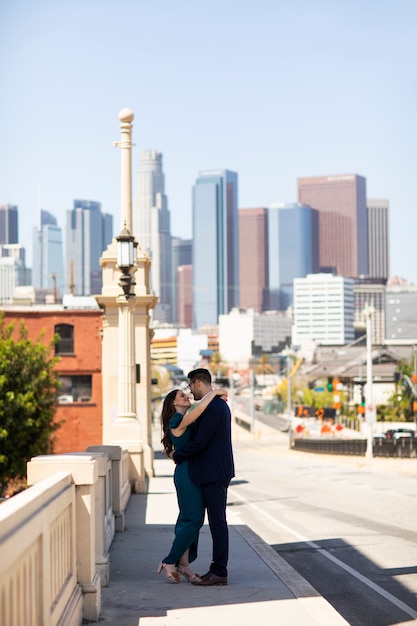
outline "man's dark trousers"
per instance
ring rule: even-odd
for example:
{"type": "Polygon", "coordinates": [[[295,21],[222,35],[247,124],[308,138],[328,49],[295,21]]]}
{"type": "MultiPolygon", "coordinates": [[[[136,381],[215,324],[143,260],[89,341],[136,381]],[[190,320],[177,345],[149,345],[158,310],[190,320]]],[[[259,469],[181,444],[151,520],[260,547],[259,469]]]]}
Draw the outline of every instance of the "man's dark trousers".
{"type": "Polygon", "coordinates": [[[227,577],[227,568],[229,548],[229,541],[228,528],[226,518],[226,506],[228,481],[216,481],[202,484],[203,499],[207,512],[210,529],[213,543],[212,562],[210,566],[210,572],[218,576],[227,577]]]}

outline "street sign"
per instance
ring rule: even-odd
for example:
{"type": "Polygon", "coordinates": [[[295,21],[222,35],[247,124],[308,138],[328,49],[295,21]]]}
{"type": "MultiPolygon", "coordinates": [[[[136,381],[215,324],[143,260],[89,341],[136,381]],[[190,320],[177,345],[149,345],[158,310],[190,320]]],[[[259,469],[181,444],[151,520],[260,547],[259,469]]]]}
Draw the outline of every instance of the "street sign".
{"type": "Polygon", "coordinates": [[[316,392],[324,392],[325,388],[324,390],[324,387],[315,387],[314,390],[316,392]]]}

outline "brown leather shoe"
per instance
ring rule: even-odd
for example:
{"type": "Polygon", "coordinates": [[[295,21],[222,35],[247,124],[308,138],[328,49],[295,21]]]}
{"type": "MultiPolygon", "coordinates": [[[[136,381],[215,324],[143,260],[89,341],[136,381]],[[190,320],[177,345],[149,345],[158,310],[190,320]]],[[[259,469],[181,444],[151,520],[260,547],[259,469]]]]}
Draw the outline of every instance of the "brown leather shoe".
{"type": "Polygon", "coordinates": [[[199,580],[193,581],[192,582],[193,585],[202,586],[219,586],[228,585],[227,577],[218,576],[210,572],[199,580]]]}

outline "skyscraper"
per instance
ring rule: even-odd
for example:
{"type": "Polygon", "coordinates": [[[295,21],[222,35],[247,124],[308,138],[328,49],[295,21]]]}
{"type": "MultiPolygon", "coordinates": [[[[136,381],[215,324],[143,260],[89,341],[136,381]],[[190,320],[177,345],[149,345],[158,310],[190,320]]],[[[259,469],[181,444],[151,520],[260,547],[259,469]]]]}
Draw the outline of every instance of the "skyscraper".
{"type": "Polygon", "coordinates": [[[192,265],[182,265],[177,268],[177,321],[179,324],[184,325],[188,328],[192,328],[192,265]]]}
{"type": "Polygon", "coordinates": [[[0,205],[0,244],[14,244],[18,243],[18,207],[10,204],[0,205]]]}
{"type": "Polygon", "coordinates": [[[385,340],[387,344],[398,345],[413,345],[413,349],[417,342],[417,286],[409,284],[404,281],[393,279],[392,284],[388,285],[386,289],[386,331],[385,340]]]}
{"type": "Polygon", "coordinates": [[[155,320],[171,322],[172,318],[172,294],[173,290],[172,277],[172,244],[170,226],[170,214],[168,210],[163,171],[162,166],[162,154],[155,150],[143,150],[139,156],[139,166],[137,184],[137,200],[132,220],[133,234],[150,257],[152,261],[150,276],[151,288],[159,299],[153,313],[155,320]]]}
{"type": "Polygon", "coordinates": [[[349,175],[313,177],[298,179],[298,201],[319,210],[319,243],[320,269],[326,271],[331,270],[339,275],[349,277],[357,277],[361,275],[368,275],[368,224],[366,202],[366,178],[350,173],[349,175]]]}
{"type": "Polygon", "coordinates": [[[101,293],[102,281],[102,274],[99,261],[103,252],[112,239],[112,215],[101,213],[101,206],[99,202],[84,200],[74,200],[73,209],[67,212],[66,237],[66,262],[67,284],[69,291],[75,295],[92,295],[101,293]]]}
{"type": "Polygon", "coordinates": [[[382,278],[361,277],[354,280],[354,319],[355,335],[358,337],[366,335],[366,317],[364,312],[367,305],[373,306],[375,310],[372,320],[372,344],[381,345],[384,343],[385,335],[385,326],[386,318],[385,313],[386,291],[386,280],[382,278]]]}
{"type": "Polygon", "coordinates": [[[300,278],[319,272],[319,246],[318,211],[308,206],[299,204],[272,205],[268,211],[269,228],[268,235],[269,295],[268,309],[285,311],[293,302],[293,282],[295,278],[300,278]]]}
{"type": "Polygon", "coordinates": [[[368,237],[369,259],[369,276],[373,278],[383,278],[388,279],[389,275],[389,200],[377,200],[367,199],[368,223],[368,237]]]}
{"type": "Polygon", "coordinates": [[[354,339],[354,279],[336,276],[329,273],[321,273],[294,279],[294,308],[293,345],[299,345],[312,340],[319,344],[326,345],[344,345],[354,339]]]}
{"type": "Polygon", "coordinates": [[[27,286],[31,284],[32,277],[32,273],[30,269],[25,266],[25,248],[19,244],[0,244],[0,303],[4,303],[11,302],[15,293],[15,288],[23,286],[27,286]]]}
{"type": "Polygon", "coordinates": [[[239,263],[238,240],[238,174],[229,170],[201,171],[193,189],[193,319],[194,328],[199,328],[204,325],[218,325],[218,315],[227,313],[239,303],[239,263]]]}
{"type": "Polygon", "coordinates": [[[252,209],[239,209],[238,213],[239,223],[239,289],[240,307],[247,309],[253,309],[260,314],[267,306],[267,292],[269,280],[268,271],[268,212],[266,208],[254,208],[252,209]]]}
{"type": "Polygon", "coordinates": [[[52,214],[45,210],[41,210],[40,215],[40,227],[33,228],[33,256],[32,283],[35,288],[51,290],[56,287],[56,291],[62,294],[65,292],[65,282],[63,258],[63,251],[62,230],[57,224],[57,220],[52,214]]]}
{"type": "MultiPolygon", "coordinates": [[[[172,237],[172,282],[173,286],[172,295],[172,322],[178,322],[183,323],[180,318],[183,313],[180,316],[179,297],[179,293],[178,292],[180,287],[179,283],[180,277],[179,270],[185,266],[191,266],[192,262],[192,239],[184,239],[177,237],[172,237]]],[[[184,289],[184,274],[181,278],[181,289],[184,289]]],[[[190,272],[186,274],[187,280],[191,279],[192,275],[190,272]]],[[[183,311],[183,307],[181,305],[181,311],[183,311]]],[[[192,325],[192,321],[189,326],[190,328],[192,325]]],[[[192,307],[190,307],[191,312],[192,307]]]]}

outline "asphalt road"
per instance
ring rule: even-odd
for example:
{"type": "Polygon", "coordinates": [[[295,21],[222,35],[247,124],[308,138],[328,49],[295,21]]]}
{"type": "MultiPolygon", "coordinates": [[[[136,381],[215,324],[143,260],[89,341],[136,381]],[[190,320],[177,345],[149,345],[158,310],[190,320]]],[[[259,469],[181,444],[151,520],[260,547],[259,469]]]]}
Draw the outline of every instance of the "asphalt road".
{"type": "MultiPolygon", "coordinates": [[[[396,472],[397,459],[375,459],[367,462],[361,457],[334,457],[288,450],[288,435],[278,429],[283,426],[273,417],[267,417],[279,427],[265,435],[242,433],[235,444],[236,477],[229,488],[229,504],[242,520],[276,550],[284,559],[319,591],[349,623],[355,626],[382,626],[417,623],[417,475],[396,472]]],[[[411,464],[417,465],[417,459],[403,459],[411,464]]],[[[257,412],[256,419],[263,419],[257,412]]]]}

